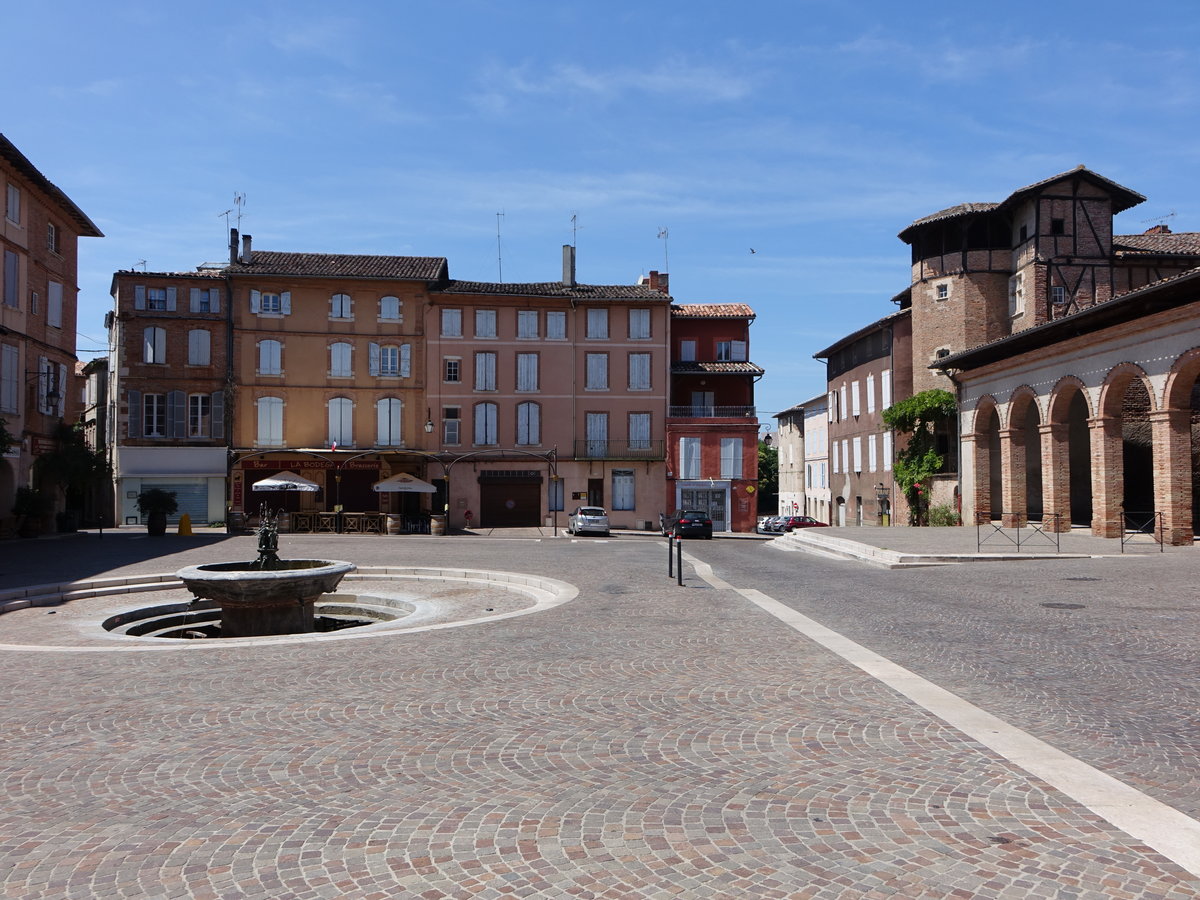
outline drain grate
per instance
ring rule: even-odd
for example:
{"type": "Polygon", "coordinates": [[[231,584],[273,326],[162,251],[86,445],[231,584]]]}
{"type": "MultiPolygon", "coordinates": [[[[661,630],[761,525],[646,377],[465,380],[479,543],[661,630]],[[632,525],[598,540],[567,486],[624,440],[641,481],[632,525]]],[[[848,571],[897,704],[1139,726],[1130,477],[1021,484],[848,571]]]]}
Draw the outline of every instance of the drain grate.
{"type": "Polygon", "coordinates": [[[1061,602],[1048,602],[1040,604],[1044,608],[1054,609],[1073,610],[1086,608],[1084,604],[1061,602]]]}

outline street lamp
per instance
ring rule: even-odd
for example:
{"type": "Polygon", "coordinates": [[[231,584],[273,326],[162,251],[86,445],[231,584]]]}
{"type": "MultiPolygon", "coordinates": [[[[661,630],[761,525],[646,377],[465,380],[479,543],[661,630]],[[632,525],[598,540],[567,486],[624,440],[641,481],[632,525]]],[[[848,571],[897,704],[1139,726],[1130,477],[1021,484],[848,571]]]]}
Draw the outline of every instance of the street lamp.
{"type": "Polygon", "coordinates": [[[425,434],[432,434],[434,428],[434,424],[431,417],[431,412],[429,407],[427,407],[427,419],[424,425],[425,434]]]}

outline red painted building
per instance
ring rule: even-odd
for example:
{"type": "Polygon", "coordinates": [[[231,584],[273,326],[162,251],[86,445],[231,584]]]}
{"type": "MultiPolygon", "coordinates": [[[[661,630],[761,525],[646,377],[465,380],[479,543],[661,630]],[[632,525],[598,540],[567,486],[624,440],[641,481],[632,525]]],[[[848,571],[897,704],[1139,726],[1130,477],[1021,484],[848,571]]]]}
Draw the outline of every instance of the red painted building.
{"type": "Polygon", "coordinates": [[[715,531],[753,532],[756,524],[758,475],[758,422],[754,401],[754,384],[765,372],[749,360],[749,327],[756,314],[746,304],[676,304],[671,307],[671,386],[666,431],[667,476],[664,509],[707,509],[712,517],[715,531]]]}

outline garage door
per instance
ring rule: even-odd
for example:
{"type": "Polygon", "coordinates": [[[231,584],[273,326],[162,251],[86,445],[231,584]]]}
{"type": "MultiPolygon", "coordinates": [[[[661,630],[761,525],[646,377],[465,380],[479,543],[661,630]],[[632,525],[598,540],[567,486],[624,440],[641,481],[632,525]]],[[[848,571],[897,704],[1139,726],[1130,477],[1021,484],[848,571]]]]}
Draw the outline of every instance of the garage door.
{"type": "MultiPolygon", "coordinates": [[[[210,520],[208,506],[208,483],[192,484],[166,483],[153,483],[143,480],[143,490],[152,487],[175,493],[178,506],[177,512],[168,518],[169,523],[177,523],[181,515],[187,512],[193,525],[207,525],[210,520]]],[[[142,525],[147,522],[144,514],[141,518],[142,525]]]]}
{"type": "Polygon", "coordinates": [[[480,483],[480,498],[481,506],[478,527],[527,527],[540,525],[539,516],[541,507],[540,498],[540,484],[502,483],[480,483]]]}

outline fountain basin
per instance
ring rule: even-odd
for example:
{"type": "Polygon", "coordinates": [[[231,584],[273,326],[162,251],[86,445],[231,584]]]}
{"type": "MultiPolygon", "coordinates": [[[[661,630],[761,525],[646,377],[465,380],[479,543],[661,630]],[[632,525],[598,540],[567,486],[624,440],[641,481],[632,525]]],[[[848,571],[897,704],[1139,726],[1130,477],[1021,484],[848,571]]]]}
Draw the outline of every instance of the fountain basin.
{"type": "Polygon", "coordinates": [[[196,598],[214,600],[221,609],[221,637],[251,637],[271,635],[309,633],[314,631],[314,604],[321,595],[334,591],[344,576],[357,568],[345,560],[278,560],[275,568],[257,570],[252,562],[220,563],[186,567],[175,574],[196,598]]]}

